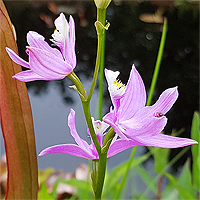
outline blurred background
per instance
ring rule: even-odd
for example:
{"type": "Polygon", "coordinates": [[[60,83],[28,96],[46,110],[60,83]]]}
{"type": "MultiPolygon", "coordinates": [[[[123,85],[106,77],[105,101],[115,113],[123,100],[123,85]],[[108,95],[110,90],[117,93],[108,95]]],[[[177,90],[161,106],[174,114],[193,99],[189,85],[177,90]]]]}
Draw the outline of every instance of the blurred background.
{"type": "MultiPolygon", "coordinates": [[[[132,64],[134,64],[141,75],[143,79],[148,93],[154,69],[160,41],[163,22],[163,17],[166,17],[168,21],[168,29],[165,48],[159,76],[153,100],[153,104],[162,92],[166,89],[170,87],[178,86],[179,94],[179,98],[171,110],[167,113],[168,123],[165,129],[165,134],[169,134],[174,130],[178,130],[183,129],[181,137],[190,137],[190,133],[192,118],[194,111],[199,109],[199,1],[144,1],[140,0],[136,1],[128,1],[116,0],[111,2],[107,10],[107,21],[111,24],[106,34],[106,44],[105,67],[109,69],[120,71],[120,78],[124,84],[127,82],[132,64]]],[[[25,50],[27,45],[26,38],[27,31],[35,31],[44,36],[47,42],[51,45],[50,38],[55,28],[54,24],[54,20],[58,17],[60,12],[65,13],[67,20],[71,14],[75,20],[76,28],[76,45],[77,65],[74,71],[77,73],[86,89],[88,91],[90,87],[95,63],[97,39],[94,23],[96,20],[96,8],[93,1],[84,1],[80,0],[72,1],[4,1],[7,10],[16,31],[17,44],[19,49],[19,55],[26,60],[28,59],[25,50]]],[[[75,143],[70,134],[67,124],[67,117],[72,107],[76,112],[76,122],[77,130],[81,137],[89,142],[91,142],[87,135],[85,122],[79,98],[76,92],[67,87],[72,84],[68,78],[62,80],[49,82],[45,81],[37,81],[27,83],[32,109],[34,122],[37,153],[49,146],[64,143],[75,143]]],[[[73,171],[81,163],[87,163],[87,160],[68,155],[58,154],[52,154],[38,158],[38,164],[40,169],[51,167],[68,171],[73,171]]],[[[111,168],[128,159],[131,152],[131,148],[113,157],[108,160],[108,167],[111,168]]],[[[104,115],[108,112],[111,104],[107,89],[107,84],[105,81],[104,88],[104,115]]],[[[98,100],[98,84],[93,96],[91,110],[94,117],[98,100]]],[[[185,161],[186,155],[173,166],[176,171],[185,161]]],[[[146,147],[139,147],[137,153],[139,155],[146,151],[146,147]]],[[[170,152],[172,157],[182,149],[174,149],[170,152]]],[[[1,135],[1,155],[5,154],[4,153],[3,139],[1,135]]],[[[151,159],[145,165],[151,165],[151,159]]]]}

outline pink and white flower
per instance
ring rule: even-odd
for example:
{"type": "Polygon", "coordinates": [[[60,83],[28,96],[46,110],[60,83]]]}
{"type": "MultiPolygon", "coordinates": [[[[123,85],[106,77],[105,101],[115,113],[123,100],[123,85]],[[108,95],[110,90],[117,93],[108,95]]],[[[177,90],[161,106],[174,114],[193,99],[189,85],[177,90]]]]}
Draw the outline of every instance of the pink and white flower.
{"type": "Polygon", "coordinates": [[[59,17],[55,21],[56,30],[53,35],[53,42],[60,48],[60,52],[58,49],[50,47],[43,36],[33,31],[29,31],[27,34],[27,41],[29,45],[26,51],[30,57],[28,62],[19,57],[14,51],[7,47],[6,50],[12,60],[16,63],[30,69],[25,71],[20,72],[14,75],[13,78],[25,82],[37,80],[58,80],[64,78],[72,72],[76,65],[75,44],[75,27],[73,18],[70,16],[69,24],[62,12],[59,17]]]}
{"type": "Polygon", "coordinates": [[[174,148],[197,144],[197,142],[191,139],[175,137],[159,133],[163,130],[167,123],[167,119],[165,115],[170,109],[178,98],[178,92],[177,87],[167,89],[162,93],[157,101],[154,105],[150,106],[145,106],[146,102],[146,92],[144,84],[142,79],[139,74],[134,65],[133,64],[128,82],[126,86],[116,79],[120,72],[114,72],[110,70],[105,69],[105,74],[108,84],[108,88],[114,108],[113,110],[111,106],[110,112],[104,116],[103,120],[111,126],[114,130],[117,135],[122,139],[136,144],[133,146],[153,146],[165,148],[174,148]]]}

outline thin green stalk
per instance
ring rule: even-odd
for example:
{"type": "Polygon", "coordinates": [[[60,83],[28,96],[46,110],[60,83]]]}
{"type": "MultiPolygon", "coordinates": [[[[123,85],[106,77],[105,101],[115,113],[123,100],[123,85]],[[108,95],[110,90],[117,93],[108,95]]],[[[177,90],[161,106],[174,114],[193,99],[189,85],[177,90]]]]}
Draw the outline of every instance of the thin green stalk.
{"type": "Polygon", "coordinates": [[[81,82],[75,74],[74,72],[73,72],[67,76],[75,84],[75,88],[73,85],[72,88],[73,88],[78,92],[82,101],[82,104],[86,120],[87,124],[88,127],[93,141],[99,155],[101,152],[101,148],[96,135],[94,129],[91,118],[90,107],[90,101],[95,87],[98,75],[100,62],[102,45],[101,46],[102,40],[102,34],[99,34],[97,29],[98,40],[97,55],[96,61],[94,74],[90,90],[88,96],[86,96],[86,93],[84,87],[83,87],[81,82]]]}
{"type": "MultiPolygon", "coordinates": [[[[97,55],[94,74],[90,90],[88,96],[86,94],[85,90],[77,76],[76,76],[74,72],[73,72],[68,76],[72,81],[75,85],[76,86],[72,86],[79,94],[82,101],[82,104],[87,124],[88,127],[93,141],[96,148],[99,156],[99,160],[94,160],[93,163],[92,181],[93,185],[93,189],[95,194],[95,199],[98,200],[102,199],[101,198],[105,175],[107,160],[107,152],[106,150],[102,152],[102,150],[95,133],[91,118],[90,107],[90,102],[96,83],[98,75],[99,70],[100,62],[102,63],[101,72],[103,74],[104,62],[105,40],[105,29],[104,24],[105,26],[106,9],[99,9],[98,7],[97,16],[97,21],[95,24],[97,32],[98,38],[97,55]]],[[[103,85],[103,81],[100,82],[102,83],[100,87],[101,92],[100,92],[103,96],[103,89],[102,91],[103,85]]],[[[101,115],[100,119],[102,116],[102,103],[101,104],[101,115]]],[[[106,147],[110,145],[111,141],[109,141],[107,146],[106,147]]],[[[102,80],[102,74],[100,79],[102,80]]],[[[102,102],[102,99],[100,101],[102,102]]]]}
{"type": "Polygon", "coordinates": [[[73,82],[75,86],[70,86],[73,88],[77,91],[81,99],[84,112],[85,117],[87,124],[88,127],[93,141],[98,153],[101,153],[101,147],[99,143],[96,135],[94,129],[92,122],[90,110],[90,100],[86,100],[88,99],[86,93],[86,92],[81,82],[74,72],[72,71],[68,76],[69,79],[73,82]]]}
{"type": "Polygon", "coordinates": [[[85,89],[82,84],[80,80],[74,72],[72,71],[67,77],[71,80],[74,85],[75,86],[71,86],[71,88],[75,89],[78,93],[82,101],[86,101],[87,97],[85,89]]]}
{"type": "Polygon", "coordinates": [[[90,101],[95,87],[98,75],[100,62],[101,50],[101,48],[102,36],[98,34],[98,39],[97,56],[96,61],[94,74],[92,84],[86,101],[82,101],[83,108],[87,124],[93,141],[98,153],[99,155],[101,151],[101,148],[96,135],[94,129],[91,118],[90,107],[90,101]]]}
{"type": "MultiPolygon", "coordinates": [[[[92,83],[88,97],[86,102],[83,102],[84,111],[87,116],[87,112],[89,112],[89,102],[91,99],[96,83],[100,65],[100,63],[104,64],[104,58],[105,34],[105,30],[103,26],[102,28],[102,24],[104,27],[105,23],[106,9],[98,9],[97,14],[97,21],[95,25],[97,30],[98,40],[97,55],[95,68],[94,75],[92,83]]],[[[96,143],[95,145],[97,149],[99,157],[99,158],[98,162],[97,160],[93,161],[93,167],[92,178],[93,188],[96,200],[100,200],[101,198],[102,191],[104,182],[106,168],[107,160],[107,153],[103,153],[101,152],[101,148],[99,144],[96,146],[96,143]]],[[[101,92],[100,92],[103,96],[103,85],[101,85],[100,88],[101,92]]],[[[94,138],[92,137],[94,144],[96,139],[98,143],[97,137],[94,138]]],[[[90,123],[91,120],[88,119],[87,123],[90,123]]],[[[102,111],[101,112],[100,110],[101,114],[100,120],[102,117],[102,111]]],[[[102,104],[102,98],[101,101],[101,106],[102,104]]],[[[99,78],[102,79],[102,78],[103,77],[99,78]]]]}
{"type": "Polygon", "coordinates": [[[127,164],[127,167],[125,173],[124,171],[124,175],[121,182],[119,187],[117,191],[116,192],[114,200],[115,199],[119,199],[119,195],[122,189],[125,184],[127,175],[128,175],[129,170],[131,166],[131,164],[134,158],[137,148],[136,146],[134,147],[129,160],[127,164]]]}
{"type": "Polygon", "coordinates": [[[92,183],[95,196],[95,199],[98,200],[96,199],[100,200],[101,198],[103,187],[105,176],[107,160],[107,152],[113,138],[115,134],[113,129],[111,128],[106,135],[107,137],[107,138],[104,139],[103,146],[101,150],[101,153],[99,153],[99,160],[93,160],[93,171],[91,176],[92,178],[92,183]],[[108,136],[107,135],[109,135],[109,138],[108,136]]]}
{"type": "Polygon", "coordinates": [[[96,191],[94,191],[95,193],[95,200],[100,200],[101,198],[103,187],[105,176],[107,161],[107,153],[103,154],[100,154],[99,156],[99,160],[97,174],[96,173],[97,177],[96,191]]]}
{"type": "Polygon", "coordinates": [[[114,138],[115,134],[114,130],[112,129],[114,128],[110,128],[107,133],[105,137],[103,142],[103,146],[101,152],[103,153],[107,153],[108,150],[113,138],[114,138]]]}
{"type": "Polygon", "coordinates": [[[98,33],[98,31],[97,29],[98,39],[97,52],[97,56],[96,61],[94,74],[91,87],[89,92],[87,100],[90,101],[95,87],[98,75],[100,63],[101,56],[102,46],[103,35],[98,33]]]}
{"type": "Polygon", "coordinates": [[[162,57],[164,49],[166,37],[167,31],[167,21],[168,20],[164,19],[163,31],[162,33],[160,45],[159,49],[156,63],[153,76],[151,84],[149,93],[146,105],[149,106],[151,103],[154,91],[157,81],[159,72],[162,59],[162,57]]]}
{"type": "MultiPolygon", "coordinates": [[[[157,80],[159,72],[161,62],[162,58],[163,51],[164,49],[166,36],[167,30],[167,21],[168,20],[164,19],[163,31],[162,33],[160,45],[158,54],[155,68],[153,76],[151,85],[150,90],[147,101],[146,106],[149,106],[151,103],[153,94],[157,80]]],[[[131,165],[132,160],[133,162],[134,153],[137,149],[137,147],[134,147],[130,157],[127,165],[126,172],[124,175],[122,181],[124,181],[120,183],[120,191],[119,189],[116,195],[116,198],[118,198],[118,196],[123,185],[125,181],[129,170],[131,165]]]]}
{"type": "Polygon", "coordinates": [[[98,153],[99,155],[101,152],[101,147],[99,143],[95,132],[94,129],[91,117],[90,108],[90,101],[82,101],[82,104],[86,120],[88,128],[89,128],[90,134],[94,143],[95,146],[98,153]]]}
{"type": "MultiPolygon", "coordinates": [[[[104,72],[104,68],[105,52],[105,29],[102,36],[102,41],[101,45],[102,45],[100,64],[99,75],[99,100],[98,105],[99,119],[102,120],[103,101],[103,88],[104,72]]],[[[97,21],[100,21],[105,27],[106,17],[106,9],[97,9],[97,21]]]]}

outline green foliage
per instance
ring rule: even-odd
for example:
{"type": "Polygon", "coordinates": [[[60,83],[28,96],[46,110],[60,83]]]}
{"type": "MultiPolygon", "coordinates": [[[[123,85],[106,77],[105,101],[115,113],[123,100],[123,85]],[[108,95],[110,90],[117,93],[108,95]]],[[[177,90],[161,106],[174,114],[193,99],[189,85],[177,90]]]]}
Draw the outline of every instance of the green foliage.
{"type": "Polygon", "coordinates": [[[52,168],[48,168],[44,170],[39,170],[38,173],[39,177],[38,180],[39,184],[41,184],[46,181],[50,174],[54,172],[54,169],[52,168]]]}
{"type": "MultiPolygon", "coordinates": [[[[194,145],[191,147],[192,151],[193,159],[193,173],[192,175],[194,187],[200,192],[200,145],[198,144],[199,145],[194,145]]],[[[199,125],[200,127],[199,120],[199,114],[196,112],[195,111],[193,118],[191,133],[191,138],[195,140],[199,143],[200,143],[200,132],[199,125]]]]}
{"type": "Polygon", "coordinates": [[[92,186],[90,182],[88,181],[82,180],[78,180],[74,178],[73,179],[67,180],[58,179],[58,181],[57,179],[58,183],[64,183],[69,185],[74,186],[79,189],[81,189],[87,191],[92,192],[92,186]]]}
{"type": "Polygon", "coordinates": [[[49,199],[47,200],[53,200],[54,198],[48,193],[47,188],[45,182],[42,182],[40,186],[40,188],[38,194],[38,199],[45,200],[49,199]]]}
{"type": "Polygon", "coordinates": [[[179,178],[174,178],[171,174],[167,173],[165,174],[169,179],[170,181],[173,185],[176,190],[178,190],[179,195],[184,199],[196,199],[196,197],[194,189],[192,183],[191,175],[191,171],[190,171],[188,162],[187,161],[183,168],[182,172],[179,178]]]}
{"type": "Polygon", "coordinates": [[[136,171],[140,176],[146,185],[148,186],[149,190],[151,190],[155,195],[157,192],[157,188],[156,179],[158,178],[153,179],[153,178],[145,168],[141,166],[136,166],[135,169],[136,171]]]}
{"type": "MultiPolygon", "coordinates": [[[[111,174],[106,174],[105,185],[104,184],[103,198],[107,197],[105,196],[114,197],[116,193],[116,192],[120,185],[120,181],[122,176],[124,175],[124,171],[126,170],[127,165],[129,161],[125,161],[113,169],[112,170],[110,173],[111,174]]],[[[132,168],[140,164],[149,158],[150,154],[151,153],[147,153],[147,154],[141,156],[133,160],[131,164],[130,168],[132,168]]],[[[123,190],[127,189],[124,186],[121,192],[123,193],[123,190]]],[[[127,183],[129,179],[129,177],[128,176],[126,182],[127,183]]],[[[123,185],[126,186],[126,184],[123,185]]]]}

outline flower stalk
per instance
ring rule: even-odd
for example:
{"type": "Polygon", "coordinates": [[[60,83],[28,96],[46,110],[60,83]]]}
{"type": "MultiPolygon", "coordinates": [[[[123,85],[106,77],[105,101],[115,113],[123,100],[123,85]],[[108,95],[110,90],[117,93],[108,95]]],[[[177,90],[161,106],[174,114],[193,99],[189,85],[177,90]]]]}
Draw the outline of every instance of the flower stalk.
{"type": "Polygon", "coordinates": [[[100,152],[104,153],[108,153],[107,152],[109,148],[113,138],[114,138],[115,134],[114,130],[112,129],[114,128],[110,128],[105,137],[103,144],[102,151],[100,152]]]}
{"type": "Polygon", "coordinates": [[[89,128],[90,134],[95,146],[98,153],[99,155],[101,152],[101,147],[99,143],[96,135],[94,129],[92,122],[90,110],[90,101],[86,100],[88,101],[82,101],[82,105],[83,107],[84,113],[88,128],[89,128]]]}
{"type": "MultiPolygon", "coordinates": [[[[74,84],[75,85],[70,87],[74,89],[78,92],[78,93],[81,99],[84,112],[85,117],[87,124],[88,127],[93,141],[97,151],[99,153],[101,152],[101,148],[96,135],[94,129],[92,122],[90,110],[90,101],[91,97],[87,97],[85,89],[82,84],[80,80],[73,71],[72,73],[69,74],[68,77],[74,84]]],[[[95,83],[92,84],[95,86],[95,83]]],[[[94,70],[97,71],[96,69],[94,70]]],[[[99,72],[95,72],[97,73],[99,72]]]]}
{"type": "MultiPolygon", "coordinates": [[[[92,85],[88,96],[88,100],[90,100],[97,80],[98,73],[100,67],[99,82],[99,119],[102,119],[102,115],[103,95],[103,88],[104,68],[105,47],[105,31],[106,27],[105,26],[106,12],[106,8],[97,8],[97,21],[95,24],[97,32],[98,38],[98,43],[97,56],[95,70],[92,85]]],[[[102,153],[103,147],[99,153],[98,149],[99,160],[98,161],[94,160],[93,163],[93,171],[92,176],[93,188],[95,196],[95,199],[97,200],[101,199],[101,197],[104,181],[106,168],[107,160],[107,152],[111,142],[111,140],[108,146],[105,151],[103,151],[102,153]]]]}
{"type": "Polygon", "coordinates": [[[82,84],[80,80],[74,72],[72,71],[68,76],[69,79],[71,80],[74,85],[75,86],[71,86],[69,87],[75,89],[78,93],[82,101],[86,101],[87,99],[87,97],[85,89],[82,84]]]}
{"type": "MultiPolygon", "coordinates": [[[[104,72],[104,68],[105,52],[105,31],[104,29],[102,37],[102,41],[101,46],[102,46],[101,53],[100,65],[99,74],[99,98],[98,107],[99,105],[98,109],[99,119],[102,120],[103,97],[103,88],[104,72]]],[[[98,8],[97,11],[97,21],[101,22],[105,27],[106,17],[106,9],[102,9],[98,8]]]]}
{"type": "MultiPolygon", "coordinates": [[[[106,169],[107,159],[107,153],[100,153],[99,156],[99,158],[97,170],[95,176],[95,178],[97,178],[96,190],[94,191],[95,195],[95,200],[100,200],[101,198],[103,187],[105,176],[106,169]]],[[[94,162],[96,162],[95,160],[94,162]]]]}

